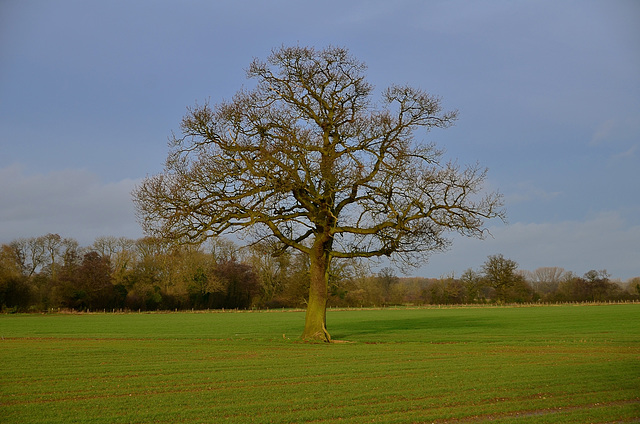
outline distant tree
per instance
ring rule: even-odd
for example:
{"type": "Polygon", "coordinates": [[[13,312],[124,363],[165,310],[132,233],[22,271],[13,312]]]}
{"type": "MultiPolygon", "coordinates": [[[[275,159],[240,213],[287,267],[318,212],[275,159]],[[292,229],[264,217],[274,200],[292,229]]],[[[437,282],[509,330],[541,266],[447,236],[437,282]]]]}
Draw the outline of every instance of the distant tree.
{"type": "Polygon", "coordinates": [[[584,274],[584,281],[587,300],[594,301],[602,301],[615,299],[622,290],[620,286],[610,281],[610,274],[605,270],[591,270],[584,274]]]}
{"type": "Polygon", "coordinates": [[[392,287],[398,283],[399,279],[396,274],[394,269],[390,267],[384,267],[379,271],[377,275],[377,279],[379,283],[382,290],[385,302],[389,301],[392,287]]]}
{"type": "Polygon", "coordinates": [[[33,237],[29,238],[22,238],[12,241],[9,245],[13,252],[16,261],[19,265],[23,275],[30,277],[40,269],[44,264],[46,260],[46,252],[42,237],[33,237]]]}
{"type": "Polygon", "coordinates": [[[163,297],[171,296],[175,301],[180,302],[184,292],[191,301],[191,306],[200,309],[215,307],[210,301],[211,294],[221,290],[221,284],[215,276],[215,262],[210,255],[197,248],[183,248],[180,249],[176,248],[172,257],[174,272],[172,273],[177,282],[173,287],[173,291],[164,293],[163,297]]]}
{"type": "Polygon", "coordinates": [[[530,283],[533,289],[542,295],[548,295],[554,292],[558,289],[559,284],[570,276],[570,273],[566,272],[563,268],[557,267],[539,267],[534,272],[525,272],[525,277],[530,283]]]}
{"type": "Polygon", "coordinates": [[[93,244],[91,248],[102,256],[107,257],[112,260],[115,255],[120,249],[120,244],[118,238],[113,236],[100,236],[95,239],[93,244]]]}
{"type": "Polygon", "coordinates": [[[44,252],[46,256],[46,261],[49,268],[49,273],[52,280],[56,280],[57,269],[56,269],[58,265],[57,261],[60,256],[60,250],[63,244],[63,240],[61,236],[57,234],[50,233],[40,238],[44,248],[44,252]]]}
{"type": "Polygon", "coordinates": [[[480,273],[470,268],[465,270],[461,276],[460,280],[462,284],[465,288],[466,294],[466,300],[468,303],[472,303],[485,300],[482,290],[485,285],[484,279],[480,273]]]}
{"type": "Polygon", "coordinates": [[[15,252],[10,245],[4,244],[0,246],[0,311],[4,311],[8,308],[11,310],[27,309],[31,301],[31,290],[27,282],[27,278],[22,272],[22,268],[16,257],[15,252]]]}
{"type": "Polygon", "coordinates": [[[489,256],[482,266],[483,276],[487,285],[495,289],[498,300],[503,302],[508,301],[521,301],[530,300],[531,293],[523,294],[527,289],[523,276],[516,272],[518,268],[517,262],[506,258],[501,254],[489,256]]]}
{"type": "Polygon", "coordinates": [[[60,300],[63,305],[75,309],[104,309],[114,307],[116,303],[114,287],[111,276],[111,267],[108,258],[94,251],[88,251],[83,257],[80,263],[70,262],[61,268],[59,279],[60,300]]]}
{"type": "Polygon", "coordinates": [[[258,81],[255,90],[238,92],[232,100],[212,107],[207,104],[191,108],[181,124],[182,135],[174,137],[164,173],[146,179],[133,193],[143,228],[150,234],[178,240],[198,240],[232,231],[247,230],[259,239],[274,238],[283,250],[293,248],[309,256],[310,283],[303,338],[331,341],[325,324],[330,265],[333,259],[389,256],[415,264],[434,251],[441,251],[450,244],[445,232],[456,231],[466,236],[482,237],[485,233],[483,220],[502,216],[502,200],[498,194],[479,195],[487,172],[476,165],[462,169],[455,163],[442,163],[442,151],[413,137],[417,129],[448,128],[456,120],[457,112],[443,112],[439,98],[408,86],[393,86],[383,92],[381,107],[376,109],[370,99],[374,88],[364,78],[365,65],[351,56],[346,49],[331,47],[322,50],[300,47],[282,47],[271,54],[266,62],[256,60],[248,67],[248,76],[258,81]]]}
{"type": "Polygon", "coordinates": [[[248,262],[257,274],[259,279],[261,288],[260,305],[273,307],[275,305],[274,301],[278,296],[282,294],[286,284],[288,269],[292,260],[292,256],[290,252],[284,252],[283,254],[276,256],[271,255],[271,247],[256,243],[250,249],[251,253],[248,258],[248,262]]]}
{"type": "Polygon", "coordinates": [[[87,306],[91,308],[108,308],[114,306],[114,288],[112,280],[112,271],[109,258],[101,255],[93,250],[84,255],[82,262],[79,268],[77,277],[80,281],[81,287],[85,289],[87,293],[87,306]]]}
{"type": "Polygon", "coordinates": [[[126,306],[131,309],[154,310],[160,308],[163,300],[162,291],[166,291],[173,284],[169,267],[171,263],[170,257],[172,245],[164,240],[152,237],[144,237],[135,241],[133,248],[135,263],[127,272],[120,276],[120,280],[127,290],[126,306]]]}
{"type": "Polygon", "coordinates": [[[361,274],[352,280],[353,286],[348,294],[349,303],[353,306],[379,306],[384,304],[386,300],[382,288],[376,275],[365,274],[361,274]]]}
{"type": "Polygon", "coordinates": [[[23,271],[22,265],[19,260],[14,249],[11,245],[4,244],[0,246],[0,277],[19,276],[23,275],[22,271],[23,271]]]}
{"type": "Polygon", "coordinates": [[[362,261],[357,258],[352,258],[339,261],[332,261],[329,271],[329,304],[337,306],[348,306],[348,296],[351,290],[355,288],[354,282],[361,274],[366,267],[363,265],[362,261]]]}
{"type": "Polygon", "coordinates": [[[308,255],[305,255],[298,252],[292,252],[291,259],[288,265],[288,273],[285,281],[282,295],[280,298],[283,305],[294,307],[303,307],[306,303],[306,296],[309,292],[310,280],[310,272],[309,274],[310,263],[308,255]]]}
{"type": "Polygon", "coordinates": [[[640,296],[640,277],[635,277],[630,279],[629,279],[626,284],[626,291],[632,296],[640,296]]]}
{"type": "Polygon", "coordinates": [[[216,271],[217,278],[221,281],[225,291],[222,307],[231,308],[240,308],[245,309],[251,306],[253,298],[259,294],[259,283],[257,277],[249,265],[233,261],[228,261],[217,266],[216,271]]]}
{"type": "Polygon", "coordinates": [[[26,311],[31,304],[32,292],[26,278],[21,275],[0,275],[0,313],[8,310],[13,312],[20,311],[26,311]]]}
{"type": "Polygon", "coordinates": [[[136,241],[135,248],[137,259],[135,269],[138,279],[144,280],[148,285],[159,286],[166,275],[167,271],[164,266],[166,262],[165,258],[169,253],[170,249],[170,245],[159,238],[149,237],[144,237],[136,241]]]}
{"type": "Polygon", "coordinates": [[[451,275],[441,279],[443,287],[444,303],[447,304],[457,304],[464,303],[466,296],[466,288],[462,282],[454,278],[453,275],[451,275]]]}
{"type": "Polygon", "coordinates": [[[549,297],[550,300],[557,301],[597,302],[611,300],[628,300],[632,299],[632,294],[624,290],[621,284],[611,281],[609,275],[606,270],[590,270],[581,277],[569,273],[567,278],[564,278],[559,285],[558,290],[549,297]]]}
{"type": "Polygon", "coordinates": [[[208,240],[208,246],[204,249],[211,254],[214,263],[222,263],[230,261],[240,261],[240,246],[231,240],[221,237],[213,237],[208,240]]]}

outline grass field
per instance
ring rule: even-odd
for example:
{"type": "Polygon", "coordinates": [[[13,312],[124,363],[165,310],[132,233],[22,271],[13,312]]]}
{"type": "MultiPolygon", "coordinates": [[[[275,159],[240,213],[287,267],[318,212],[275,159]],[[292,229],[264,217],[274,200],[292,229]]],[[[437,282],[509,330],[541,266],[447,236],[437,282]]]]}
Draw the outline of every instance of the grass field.
{"type": "Polygon", "coordinates": [[[599,423],[640,422],[640,304],[623,305],[329,311],[328,324],[334,338],[350,343],[311,344],[298,341],[304,322],[303,312],[40,315],[0,316],[0,423],[207,423],[230,422],[316,423],[411,422],[464,423],[599,423]]]}

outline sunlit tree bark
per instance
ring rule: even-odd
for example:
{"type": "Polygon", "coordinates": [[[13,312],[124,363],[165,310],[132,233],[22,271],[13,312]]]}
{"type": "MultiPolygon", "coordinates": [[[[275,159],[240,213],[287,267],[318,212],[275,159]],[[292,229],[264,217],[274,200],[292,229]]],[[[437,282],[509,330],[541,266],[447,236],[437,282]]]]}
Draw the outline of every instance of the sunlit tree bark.
{"type": "Polygon", "coordinates": [[[333,259],[386,256],[416,264],[430,253],[443,250],[450,244],[444,233],[452,231],[468,236],[482,237],[485,233],[483,220],[502,216],[500,195],[494,193],[480,195],[486,171],[478,166],[461,168],[454,162],[442,163],[442,152],[415,135],[415,130],[450,127],[457,117],[456,112],[443,112],[439,99],[421,90],[405,86],[392,86],[383,92],[380,104],[371,103],[372,88],[363,75],[365,65],[351,56],[346,49],[331,47],[321,50],[299,47],[283,47],[273,51],[266,62],[255,60],[247,70],[248,77],[258,81],[255,89],[239,91],[233,99],[213,106],[207,104],[191,107],[181,123],[181,136],[174,136],[164,172],[146,179],[133,193],[143,227],[150,235],[193,241],[244,229],[257,240],[274,239],[280,252],[291,247],[309,255],[311,280],[303,338],[331,341],[326,326],[328,269],[333,259]]]}

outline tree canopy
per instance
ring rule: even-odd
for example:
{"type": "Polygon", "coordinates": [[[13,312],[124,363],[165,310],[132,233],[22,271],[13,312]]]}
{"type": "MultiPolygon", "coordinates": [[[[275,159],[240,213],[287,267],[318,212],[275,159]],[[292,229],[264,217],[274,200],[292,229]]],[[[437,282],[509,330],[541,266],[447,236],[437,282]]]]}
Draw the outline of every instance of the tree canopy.
{"type": "Polygon", "coordinates": [[[501,196],[497,193],[481,193],[487,170],[477,165],[461,167],[454,161],[443,162],[443,152],[416,135],[416,131],[450,127],[457,118],[457,111],[443,111],[439,97],[409,86],[393,85],[383,91],[380,103],[372,102],[373,87],[364,77],[365,65],[340,46],[320,50],[298,46],[275,49],[266,61],[253,60],[246,75],[258,82],[252,90],[242,89],[231,100],[212,105],[207,103],[190,108],[180,124],[181,134],[172,136],[165,171],[145,179],[133,194],[142,225],[148,234],[183,241],[195,241],[240,230],[260,241],[271,241],[275,252],[293,248],[309,255],[311,280],[304,337],[331,340],[326,327],[327,272],[333,258],[389,257],[417,264],[431,253],[446,249],[451,241],[445,236],[449,231],[475,237],[485,236],[484,220],[503,216],[501,196]]]}

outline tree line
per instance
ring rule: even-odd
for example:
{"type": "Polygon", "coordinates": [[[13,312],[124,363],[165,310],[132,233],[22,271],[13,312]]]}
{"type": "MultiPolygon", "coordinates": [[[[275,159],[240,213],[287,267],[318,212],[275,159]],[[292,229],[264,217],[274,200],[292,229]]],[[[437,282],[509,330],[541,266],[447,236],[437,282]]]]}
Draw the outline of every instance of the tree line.
{"type": "MultiPolygon", "coordinates": [[[[302,308],[306,306],[310,281],[308,257],[299,253],[287,252],[278,256],[270,256],[268,247],[257,244],[243,247],[225,238],[216,238],[200,245],[176,245],[160,239],[147,237],[135,240],[122,237],[98,237],[91,246],[81,247],[77,241],[57,234],[48,234],[40,237],[20,238],[0,247],[0,306],[3,312],[37,312],[64,309],[80,311],[91,310],[160,310],[282,308],[302,308]]],[[[494,303],[640,300],[640,276],[623,283],[611,280],[608,272],[592,270],[581,276],[557,267],[540,268],[532,272],[519,270],[516,262],[501,255],[493,255],[477,270],[469,269],[456,279],[453,275],[439,278],[410,278],[397,276],[393,268],[387,267],[373,273],[365,261],[352,259],[334,262],[329,273],[329,305],[355,307],[399,305],[494,303]]]]}

